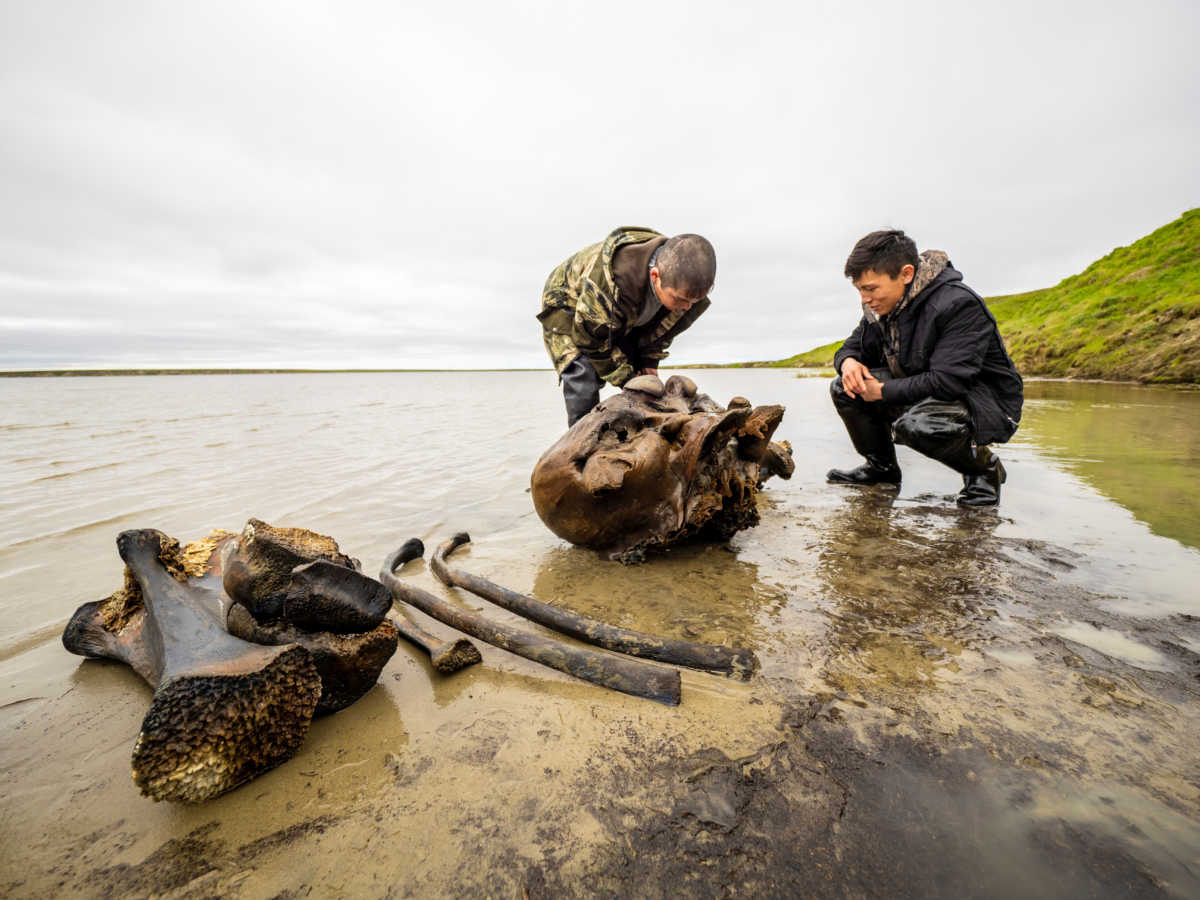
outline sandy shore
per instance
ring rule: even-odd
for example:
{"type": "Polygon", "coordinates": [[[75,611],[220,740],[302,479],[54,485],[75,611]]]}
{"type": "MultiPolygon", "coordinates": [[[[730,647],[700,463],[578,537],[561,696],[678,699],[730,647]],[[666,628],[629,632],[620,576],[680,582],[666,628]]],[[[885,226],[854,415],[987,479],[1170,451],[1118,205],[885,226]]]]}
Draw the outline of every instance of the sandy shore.
{"type": "MultiPolygon", "coordinates": [[[[291,489],[301,496],[284,522],[329,532],[371,568],[419,520],[427,547],[468,526],[474,543],[455,556],[461,566],[513,589],[636,629],[754,648],[763,668],[749,683],[685,672],[682,705],[673,708],[605,691],[483,645],[484,663],[451,676],[435,676],[419,652],[403,644],[372,691],[349,709],[317,721],[292,761],[202,807],[157,804],[140,797],[128,774],[130,755],[151,691],[120,664],[66,655],[58,639],[70,608],[120,585],[114,521],[7,549],[8,583],[29,583],[22,627],[0,647],[0,895],[13,897],[632,896],[1190,897],[1200,893],[1200,610],[1200,552],[1150,532],[1121,508],[1021,444],[1004,449],[1010,480],[1000,511],[958,511],[945,469],[907,455],[902,493],[825,486],[819,474],[845,455],[844,437],[831,427],[823,385],[763,373],[789,408],[790,440],[806,449],[791,483],[771,482],[760,506],[762,522],[727,545],[686,547],[628,568],[554,541],[529,509],[521,484],[542,434],[508,433],[511,476],[498,485],[494,457],[465,453],[451,479],[399,481],[372,461],[347,457],[359,469],[326,471],[354,428],[369,436],[383,418],[377,403],[333,431],[303,430],[306,443],[263,431],[263,446],[307,447],[328,432],[330,452],[294,487],[303,459],[267,473],[250,457],[245,474],[223,482],[248,492],[220,502],[263,510],[291,489]]],[[[140,490],[173,496],[195,525],[170,531],[185,541],[243,522],[180,501],[188,484],[168,468],[140,490]]],[[[479,609],[483,602],[440,586],[421,563],[403,577],[479,609]]],[[[126,527],[162,522],[142,509],[126,527]]],[[[279,422],[307,430],[306,420],[292,414],[279,422]]]]}

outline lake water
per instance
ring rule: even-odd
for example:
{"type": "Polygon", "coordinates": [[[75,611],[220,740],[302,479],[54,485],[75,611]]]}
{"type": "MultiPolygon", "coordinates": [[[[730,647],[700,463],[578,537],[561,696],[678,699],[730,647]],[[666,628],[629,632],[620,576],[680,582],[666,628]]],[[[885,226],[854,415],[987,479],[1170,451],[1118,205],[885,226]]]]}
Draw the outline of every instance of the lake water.
{"type": "MultiPolygon", "coordinates": [[[[531,466],[565,426],[561,397],[550,372],[0,378],[0,762],[8,773],[3,828],[38,828],[53,793],[52,772],[39,779],[39,765],[77,771],[86,757],[97,780],[126,753],[146,694],[134,695],[103,733],[111,746],[97,759],[90,749],[28,744],[33,721],[67,724],[94,682],[109,695],[137,688],[62,651],[58,637],[74,608],[119,588],[122,568],[113,540],[125,528],[155,527],[187,542],[217,527],[239,531],[249,517],[330,534],[371,573],[388,552],[413,535],[432,545],[462,529],[473,535],[462,565],[506,585],[633,628],[750,645],[759,653],[772,703],[817,696],[864,742],[895,716],[910,716],[915,739],[972,728],[972,742],[1001,760],[1018,743],[1052,739],[1070,765],[1043,747],[1013,758],[1042,760],[1032,807],[994,819],[1011,834],[1063,820],[1121,848],[1173,892],[1198,885],[1200,794],[1196,698],[1200,648],[1200,391],[1126,385],[1030,382],[1022,430],[999,452],[1010,475],[999,511],[959,511],[952,501],[961,481],[952,472],[901,447],[904,484],[899,494],[826,485],[824,471],[856,460],[829,400],[826,380],[779,370],[698,370],[687,373],[721,403],[736,395],[788,407],[777,437],[794,445],[796,475],[767,485],[761,524],[722,547],[686,547],[633,568],[606,563],[555,538],[536,518],[527,490],[531,466]],[[989,692],[991,713],[972,709],[989,692]]],[[[413,742],[465,714],[466,697],[435,685],[421,709],[385,684],[413,742]]],[[[463,675],[479,691],[514,672],[557,699],[577,696],[566,679],[489,650],[491,674],[463,675]]],[[[1019,856],[1048,895],[1100,876],[1019,856]]],[[[133,811],[144,808],[125,776],[103,789],[133,811]]],[[[158,818],[142,841],[181,836],[178,820],[158,818]]],[[[938,802],[927,813],[957,828],[968,810],[938,802]]],[[[703,705],[741,696],[685,680],[703,705]]],[[[80,837],[64,834],[44,840],[44,866],[80,837]]],[[[997,857],[995,877],[1023,893],[1011,866],[997,857]]],[[[401,651],[403,672],[420,676],[420,659],[401,651]]],[[[914,779],[907,789],[927,798],[930,784],[900,765],[914,779]]],[[[419,564],[414,576],[436,587],[419,564]]],[[[330,721],[351,722],[355,707],[330,721]]]]}

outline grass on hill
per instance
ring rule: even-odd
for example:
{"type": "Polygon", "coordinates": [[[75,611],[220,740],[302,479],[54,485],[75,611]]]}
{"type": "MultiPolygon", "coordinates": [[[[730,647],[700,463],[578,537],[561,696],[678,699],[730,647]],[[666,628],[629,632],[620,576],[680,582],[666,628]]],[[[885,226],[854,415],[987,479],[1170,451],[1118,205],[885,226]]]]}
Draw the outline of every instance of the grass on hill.
{"type": "MultiPolygon", "coordinates": [[[[1018,370],[1027,375],[1134,380],[1145,382],[1200,383],[1200,209],[1195,209],[1126,247],[1118,247],[1080,273],[1067,278],[1054,287],[987,299],[1018,370]]],[[[776,362],[746,364],[754,366],[830,366],[840,341],[776,362]]]]}
{"type": "Polygon", "coordinates": [[[1151,382],[1200,382],[1200,209],[1194,209],[1127,247],[1118,247],[1083,271],[1051,288],[988,299],[1011,354],[1022,373],[1054,376],[1129,379],[1151,382]]]}

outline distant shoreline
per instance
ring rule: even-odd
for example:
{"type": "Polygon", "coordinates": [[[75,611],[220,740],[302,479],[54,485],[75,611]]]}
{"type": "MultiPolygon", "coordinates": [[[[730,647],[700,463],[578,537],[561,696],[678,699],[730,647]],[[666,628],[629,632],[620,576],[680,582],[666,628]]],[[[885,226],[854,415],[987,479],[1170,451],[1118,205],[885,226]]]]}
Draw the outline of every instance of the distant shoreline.
{"type": "Polygon", "coordinates": [[[178,369],[134,368],[130,369],[60,369],[0,371],[0,377],[93,377],[116,376],[269,374],[334,374],[357,373],[430,373],[453,372],[500,372],[553,371],[550,369],[521,368],[505,369],[496,368],[462,369],[417,368],[413,369],[396,368],[392,369],[355,368],[333,369],[283,368],[212,368],[178,369]]]}
{"type": "MultiPolygon", "coordinates": [[[[336,374],[425,373],[534,372],[553,372],[548,368],[487,368],[465,369],[425,368],[350,368],[329,369],[307,368],[224,368],[170,369],[142,368],[116,369],[56,369],[0,371],[0,377],[95,377],[118,376],[194,375],[299,374],[336,374]]],[[[728,364],[702,364],[671,366],[663,369],[755,368],[762,367],[755,364],[732,363],[728,364]]]]}

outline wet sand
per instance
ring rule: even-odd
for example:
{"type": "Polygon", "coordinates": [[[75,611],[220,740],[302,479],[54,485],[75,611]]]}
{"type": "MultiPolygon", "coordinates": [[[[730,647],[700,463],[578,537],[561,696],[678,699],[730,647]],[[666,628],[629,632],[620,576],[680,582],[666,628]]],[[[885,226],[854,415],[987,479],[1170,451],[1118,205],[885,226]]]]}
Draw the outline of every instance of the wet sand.
{"type": "MultiPolygon", "coordinates": [[[[778,372],[691,372],[705,391],[789,406],[780,434],[798,448],[796,477],[767,486],[759,526],[722,545],[693,545],[627,568],[563,544],[541,527],[524,491],[533,459],[553,439],[559,414],[550,375],[530,373],[436,381],[310,376],[303,392],[283,376],[253,377],[217,404],[200,377],[141,423],[118,423],[93,395],[50,395],[59,405],[43,426],[5,434],[11,505],[4,507],[0,575],[9,627],[0,635],[0,894],[7,896],[773,896],[1196,896],[1200,879],[1200,552],[1136,516],[1105,492],[1102,446],[1078,446],[1040,422],[1066,402],[1075,413],[1107,401],[1032,385],[1027,427],[1002,454],[1011,475],[1000,511],[958,511],[953,474],[902,449],[902,491],[826,486],[823,471],[851,457],[821,383],[778,372]],[[685,671],[683,705],[673,709],[577,682],[483,644],[483,665],[440,677],[404,643],[374,690],[351,708],[315,722],[296,758],[246,786],[198,808],[154,803],[137,795],[128,760],[151,691],[126,667],[68,656],[57,639],[72,609],[120,585],[115,534],[124,527],[159,527],[186,541],[216,526],[238,528],[249,515],[330,533],[370,571],[403,539],[417,534],[430,546],[465,527],[474,543],[454,557],[463,568],[542,599],[640,630],[754,648],[764,668],[748,683],[685,671]],[[102,481],[90,468],[142,447],[138,468],[102,481]],[[229,415],[199,424],[183,413],[202,391],[229,415]],[[522,423],[502,411],[514,393],[531,398],[522,423]],[[58,439],[58,451],[36,463],[32,448],[58,439]],[[241,419],[250,390],[264,407],[241,419]],[[196,449],[199,430],[224,447],[196,449]],[[286,445],[271,465],[254,457],[286,445]]],[[[409,565],[403,577],[478,610],[486,603],[440,586],[422,563],[409,565]]],[[[1183,434],[1175,475],[1195,466],[1196,431],[1183,434]]],[[[1130,388],[1124,402],[1176,404],[1176,395],[1130,388]]],[[[149,389],[98,378],[135,398],[149,389]]]]}

